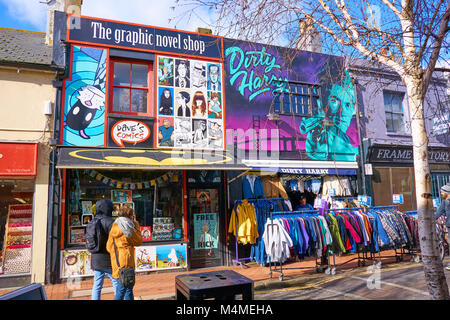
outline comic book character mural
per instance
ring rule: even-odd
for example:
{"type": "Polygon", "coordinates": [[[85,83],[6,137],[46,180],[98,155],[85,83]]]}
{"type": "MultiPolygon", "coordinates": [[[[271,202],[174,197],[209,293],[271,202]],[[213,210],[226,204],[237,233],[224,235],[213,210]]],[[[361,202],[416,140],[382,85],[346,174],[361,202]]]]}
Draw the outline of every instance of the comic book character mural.
{"type": "Polygon", "coordinates": [[[359,141],[355,115],[355,89],[344,66],[344,60],[340,57],[332,56],[314,52],[309,52],[229,39],[224,39],[224,71],[226,75],[224,86],[227,106],[226,120],[227,136],[227,150],[235,148],[246,151],[258,150],[258,157],[269,157],[275,153],[280,160],[324,160],[355,161],[358,153],[359,141]]]}
{"type": "Polygon", "coordinates": [[[106,67],[106,50],[86,47],[73,46],[71,75],[69,79],[65,81],[64,114],[63,141],[63,145],[94,146],[104,146],[105,83],[106,67]]]}
{"type": "Polygon", "coordinates": [[[225,121],[224,117],[225,111],[225,98],[220,79],[222,78],[222,63],[212,63],[195,59],[179,59],[171,57],[158,56],[158,79],[156,91],[158,111],[156,121],[158,125],[157,133],[159,138],[157,148],[195,149],[199,150],[208,149],[224,150],[225,146],[225,121]],[[168,74],[174,74],[169,70],[173,70],[175,77],[170,77],[170,82],[168,74]]]}
{"type": "Polygon", "coordinates": [[[173,70],[174,68],[174,63],[173,59],[165,57],[160,57],[158,60],[158,80],[160,85],[169,86],[173,86],[174,74],[173,70]]]}
{"type": "Polygon", "coordinates": [[[353,145],[347,132],[351,124],[353,116],[355,115],[355,90],[350,77],[347,71],[345,71],[342,86],[338,84],[333,84],[327,99],[327,106],[323,106],[320,100],[318,102],[317,114],[309,118],[303,118],[299,128],[301,133],[307,134],[305,146],[306,152],[311,159],[318,160],[327,160],[350,161],[354,160],[354,155],[358,154],[358,147],[353,145]]]}
{"type": "Polygon", "coordinates": [[[101,109],[105,102],[105,95],[101,90],[100,86],[86,85],[88,86],[83,87],[78,91],[79,95],[77,97],[78,101],[73,105],[66,116],[65,125],[73,129],[78,131],[80,136],[85,139],[90,139],[90,137],[83,131],[87,128],[94,118],[96,112],[101,109]]]}

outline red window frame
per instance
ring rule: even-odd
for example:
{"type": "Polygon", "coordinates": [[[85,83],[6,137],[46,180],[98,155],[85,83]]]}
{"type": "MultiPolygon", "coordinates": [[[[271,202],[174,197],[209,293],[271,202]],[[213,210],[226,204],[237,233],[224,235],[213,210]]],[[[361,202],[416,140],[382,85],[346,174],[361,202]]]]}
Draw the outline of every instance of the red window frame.
{"type": "Polygon", "coordinates": [[[153,62],[149,61],[139,61],[120,59],[110,59],[109,77],[110,81],[108,98],[109,96],[109,113],[116,114],[131,115],[151,117],[154,117],[153,94],[153,62]],[[147,92],[147,113],[137,112],[133,112],[117,111],[113,110],[113,104],[114,88],[121,88],[130,89],[130,101],[129,106],[131,111],[131,89],[146,90],[147,92]],[[120,63],[124,63],[131,64],[130,73],[130,86],[114,85],[114,65],[116,62],[120,63]],[[147,82],[147,87],[138,87],[132,85],[132,75],[133,65],[145,65],[148,67],[147,82]]]}

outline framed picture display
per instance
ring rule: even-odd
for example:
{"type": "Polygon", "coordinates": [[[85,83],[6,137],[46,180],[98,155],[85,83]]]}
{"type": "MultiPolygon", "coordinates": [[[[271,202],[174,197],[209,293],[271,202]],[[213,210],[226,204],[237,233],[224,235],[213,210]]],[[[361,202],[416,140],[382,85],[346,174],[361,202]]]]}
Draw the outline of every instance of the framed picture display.
{"type": "Polygon", "coordinates": [[[188,59],[163,56],[157,56],[158,76],[156,93],[157,97],[156,130],[157,148],[165,148],[180,149],[187,148],[200,150],[225,150],[224,140],[225,130],[223,89],[222,80],[223,72],[221,63],[215,63],[194,59],[188,59]]]}

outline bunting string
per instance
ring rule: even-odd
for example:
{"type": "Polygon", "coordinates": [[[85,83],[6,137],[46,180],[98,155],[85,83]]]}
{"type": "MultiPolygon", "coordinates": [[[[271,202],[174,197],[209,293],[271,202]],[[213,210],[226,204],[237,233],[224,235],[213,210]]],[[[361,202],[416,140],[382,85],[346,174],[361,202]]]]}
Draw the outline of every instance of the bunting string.
{"type": "Polygon", "coordinates": [[[119,189],[134,190],[148,189],[154,187],[157,183],[159,187],[162,186],[178,182],[179,180],[178,174],[172,172],[168,172],[154,179],[150,180],[135,182],[130,182],[122,181],[108,177],[104,175],[96,170],[92,169],[93,170],[84,170],[85,174],[98,181],[113,188],[119,189]]]}

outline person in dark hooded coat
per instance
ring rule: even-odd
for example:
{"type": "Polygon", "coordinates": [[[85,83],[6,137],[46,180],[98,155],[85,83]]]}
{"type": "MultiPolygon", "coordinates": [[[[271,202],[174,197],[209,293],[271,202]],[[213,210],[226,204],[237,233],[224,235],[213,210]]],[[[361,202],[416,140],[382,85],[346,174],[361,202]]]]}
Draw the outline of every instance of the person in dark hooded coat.
{"type": "Polygon", "coordinates": [[[100,300],[105,274],[109,277],[113,285],[114,292],[116,292],[118,281],[119,280],[112,277],[112,270],[110,254],[106,249],[106,245],[111,228],[114,222],[112,218],[113,204],[110,200],[102,199],[98,201],[97,200],[95,209],[96,213],[92,222],[96,220],[100,220],[101,232],[100,231],[99,251],[95,253],[91,253],[91,267],[94,272],[94,282],[92,290],[92,300],[100,300]]]}

